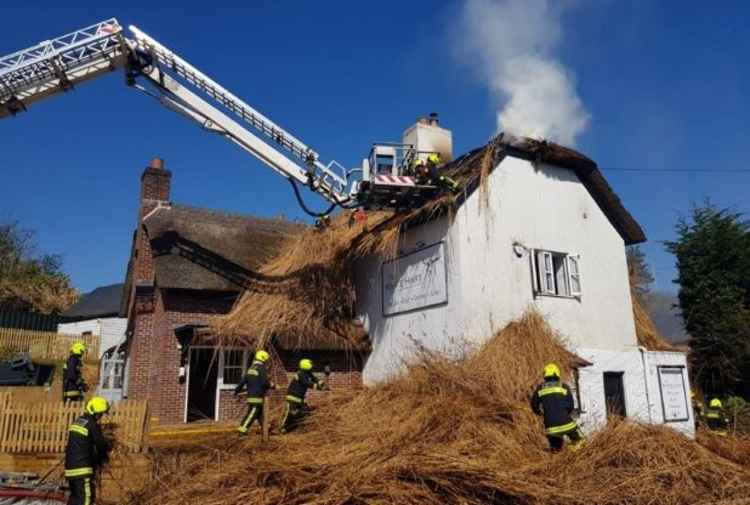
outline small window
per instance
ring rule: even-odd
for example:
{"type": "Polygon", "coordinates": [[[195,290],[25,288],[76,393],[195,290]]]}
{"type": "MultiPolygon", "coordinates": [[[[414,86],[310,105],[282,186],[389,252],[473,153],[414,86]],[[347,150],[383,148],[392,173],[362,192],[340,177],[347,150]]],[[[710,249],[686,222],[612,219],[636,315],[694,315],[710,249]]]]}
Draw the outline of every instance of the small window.
{"type": "Polygon", "coordinates": [[[231,349],[229,350],[224,350],[223,371],[223,385],[239,384],[241,380],[244,370],[245,350],[240,350],[231,349]]]}
{"type": "Polygon", "coordinates": [[[390,155],[376,155],[375,170],[376,174],[391,174],[394,164],[394,156],[390,155]]]}
{"type": "Polygon", "coordinates": [[[536,250],[532,262],[532,274],[536,294],[567,297],[579,297],[581,293],[581,277],[579,265],[579,257],[550,251],[536,250]]]}

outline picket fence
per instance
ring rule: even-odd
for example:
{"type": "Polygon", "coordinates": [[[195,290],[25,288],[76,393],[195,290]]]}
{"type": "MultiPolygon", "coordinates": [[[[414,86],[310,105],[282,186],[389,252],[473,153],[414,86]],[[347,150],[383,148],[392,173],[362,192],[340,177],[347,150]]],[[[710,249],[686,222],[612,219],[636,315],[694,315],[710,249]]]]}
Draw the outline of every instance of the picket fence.
{"type": "MultiPolygon", "coordinates": [[[[0,392],[0,453],[63,453],[66,446],[69,426],[82,412],[82,403],[42,402],[34,404],[14,401],[12,393],[0,392]]],[[[116,441],[117,447],[128,452],[139,452],[144,449],[148,415],[147,401],[126,400],[114,404],[112,410],[102,418],[102,427],[108,437],[116,441]]]]}
{"type": "Polygon", "coordinates": [[[84,357],[85,361],[98,361],[99,354],[100,339],[98,335],[76,335],[62,334],[53,332],[35,331],[11,328],[0,328],[0,350],[6,353],[11,352],[29,352],[33,360],[60,361],[68,357],[71,344],[80,340],[86,343],[88,350],[84,357]]]}

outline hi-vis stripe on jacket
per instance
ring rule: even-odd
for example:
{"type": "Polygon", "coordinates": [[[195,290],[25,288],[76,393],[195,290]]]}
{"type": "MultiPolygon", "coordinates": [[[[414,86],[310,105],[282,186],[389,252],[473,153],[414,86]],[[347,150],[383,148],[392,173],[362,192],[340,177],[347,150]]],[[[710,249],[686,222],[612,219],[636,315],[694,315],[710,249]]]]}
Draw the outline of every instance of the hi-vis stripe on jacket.
{"type": "Polygon", "coordinates": [[[267,370],[265,364],[259,361],[254,361],[247,371],[245,375],[235,389],[235,394],[239,394],[245,386],[247,390],[247,403],[252,404],[263,404],[265,395],[267,391],[270,387],[270,383],[267,370]]]}
{"type": "Polygon", "coordinates": [[[557,380],[545,380],[545,382],[539,385],[534,392],[531,398],[531,407],[538,416],[543,413],[545,429],[547,435],[560,435],[576,429],[577,423],[571,419],[571,414],[574,408],[574,404],[572,394],[570,388],[565,384],[557,380]]]}
{"type": "Polygon", "coordinates": [[[103,435],[96,419],[88,414],[84,414],[70,425],[65,455],[65,478],[81,478],[93,475],[96,468],[107,460],[109,445],[103,435]]]}

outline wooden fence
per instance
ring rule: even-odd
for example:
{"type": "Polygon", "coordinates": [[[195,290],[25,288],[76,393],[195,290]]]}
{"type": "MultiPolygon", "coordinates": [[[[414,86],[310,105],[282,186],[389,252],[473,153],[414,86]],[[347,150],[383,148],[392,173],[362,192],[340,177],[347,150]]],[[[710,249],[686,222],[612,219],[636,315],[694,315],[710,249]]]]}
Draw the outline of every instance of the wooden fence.
{"type": "MultiPolygon", "coordinates": [[[[12,402],[12,394],[5,392],[0,394],[0,453],[63,453],[66,446],[69,426],[82,412],[83,404],[55,402],[49,402],[34,404],[12,402]]],[[[144,447],[148,415],[147,402],[127,400],[114,404],[112,410],[102,418],[102,427],[105,432],[110,432],[117,443],[117,447],[130,452],[140,452],[144,447]]]]}
{"type": "Polygon", "coordinates": [[[29,352],[32,358],[37,360],[60,361],[66,359],[69,354],[70,346],[74,341],[80,340],[85,342],[88,350],[84,357],[85,361],[97,361],[99,357],[100,338],[96,335],[73,335],[50,332],[34,331],[9,328],[0,328],[0,348],[6,352],[29,352]]]}
{"type": "Polygon", "coordinates": [[[54,402],[60,402],[62,398],[62,387],[58,384],[54,385],[58,387],[32,386],[16,386],[0,387],[0,398],[4,394],[9,394],[11,404],[27,403],[54,402]]]}

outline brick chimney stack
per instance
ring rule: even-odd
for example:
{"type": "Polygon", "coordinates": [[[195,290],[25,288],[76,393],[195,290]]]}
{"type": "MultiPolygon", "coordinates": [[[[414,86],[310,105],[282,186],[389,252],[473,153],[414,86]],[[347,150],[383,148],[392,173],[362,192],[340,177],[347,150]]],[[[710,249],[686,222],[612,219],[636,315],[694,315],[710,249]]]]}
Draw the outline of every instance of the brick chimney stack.
{"type": "Polygon", "coordinates": [[[144,171],[141,177],[141,201],[151,200],[168,202],[170,200],[171,178],[172,175],[170,171],[164,168],[164,160],[157,157],[152,159],[144,171]]]}

